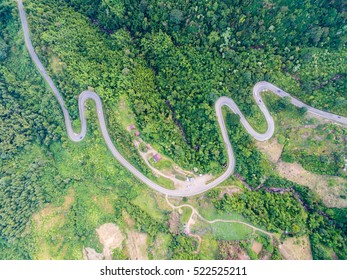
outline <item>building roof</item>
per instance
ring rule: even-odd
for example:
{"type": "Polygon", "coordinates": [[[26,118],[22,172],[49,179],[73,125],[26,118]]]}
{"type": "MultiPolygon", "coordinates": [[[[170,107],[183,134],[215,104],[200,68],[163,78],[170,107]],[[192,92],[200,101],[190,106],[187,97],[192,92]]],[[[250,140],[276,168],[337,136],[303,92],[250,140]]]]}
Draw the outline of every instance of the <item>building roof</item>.
{"type": "Polygon", "coordinates": [[[135,137],[136,136],[139,136],[140,134],[140,132],[138,130],[134,132],[135,137]]]}
{"type": "Polygon", "coordinates": [[[162,158],[162,156],[161,155],[157,153],[157,154],[154,155],[153,158],[156,162],[160,161],[162,158]]]}
{"type": "Polygon", "coordinates": [[[132,130],[136,128],[134,124],[132,124],[128,127],[130,131],[131,130],[132,130]]]}

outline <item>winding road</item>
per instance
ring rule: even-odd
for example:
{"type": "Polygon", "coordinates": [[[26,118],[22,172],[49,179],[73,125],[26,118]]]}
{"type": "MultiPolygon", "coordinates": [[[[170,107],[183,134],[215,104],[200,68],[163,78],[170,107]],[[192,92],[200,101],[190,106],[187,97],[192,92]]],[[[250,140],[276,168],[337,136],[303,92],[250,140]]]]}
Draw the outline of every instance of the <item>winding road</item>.
{"type": "Polygon", "coordinates": [[[87,125],[86,119],[84,115],[85,109],[85,102],[89,99],[94,100],[101,131],[107,145],[110,151],[117,160],[137,178],[149,187],[157,191],[166,195],[178,197],[186,197],[200,194],[216,186],[225,180],[233,173],[235,166],[235,159],[222,114],[222,107],[227,106],[236,114],[240,116],[240,120],[243,125],[249,134],[259,141],[265,141],[272,137],[274,130],[274,121],[264,103],[261,96],[261,92],[266,90],[272,92],[280,97],[290,96],[292,104],[298,107],[306,107],[308,112],[333,121],[343,124],[347,124],[347,118],[319,110],[309,106],[291,96],[286,92],[272,84],[264,81],[257,83],[253,89],[253,96],[256,102],[266,119],[267,125],[267,131],[262,134],[255,131],[250,125],[238,107],[232,99],[228,97],[220,97],[215,104],[215,108],[218,121],[226,148],[229,163],[227,168],[223,174],[210,183],[202,185],[196,188],[189,188],[173,190],[169,190],[152,181],[140,172],[120,154],[114,145],[110,137],[106,126],[101,98],[95,92],[89,91],[83,91],[79,96],[78,104],[81,123],[81,129],[79,133],[73,132],[71,121],[63,99],[61,95],[39,59],[33,47],[30,37],[28,25],[23,5],[22,0],[18,0],[18,7],[26,46],[31,57],[37,68],[52,90],[61,107],[63,112],[68,136],[72,141],[77,142],[82,141],[86,135],[87,125]]]}

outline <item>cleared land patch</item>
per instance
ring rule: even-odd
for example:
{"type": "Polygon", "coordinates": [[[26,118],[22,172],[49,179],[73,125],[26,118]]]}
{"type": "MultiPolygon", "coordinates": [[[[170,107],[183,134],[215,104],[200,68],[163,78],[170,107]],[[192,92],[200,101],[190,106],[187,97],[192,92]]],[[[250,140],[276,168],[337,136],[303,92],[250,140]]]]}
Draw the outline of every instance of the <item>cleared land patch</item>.
{"type": "Polygon", "coordinates": [[[274,163],[278,162],[279,158],[280,159],[283,149],[284,144],[279,144],[277,140],[277,138],[272,138],[269,140],[264,142],[256,141],[256,145],[259,150],[265,153],[270,161],[274,163]]]}
{"type": "Polygon", "coordinates": [[[98,235],[100,243],[104,246],[103,253],[104,258],[109,260],[112,259],[112,250],[116,248],[120,248],[125,237],[124,236],[120,230],[118,226],[112,223],[106,223],[99,227],[96,231],[98,235]]]}
{"type": "Polygon", "coordinates": [[[75,193],[74,189],[70,189],[68,193],[64,198],[62,206],[57,207],[49,205],[41,210],[37,213],[33,215],[33,226],[36,231],[40,233],[37,238],[39,246],[37,247],[37,251],[35,259],[43,260],[56,259],[58,256],[54,256],[54,252],[59,249],[63,251],[65,250],[63,245],[64,241],[64,236],[60,234],[55,233],[57,229],[63,227],[65,220],[65,214],[70,208],[74,201],[75,197],[75,193]],[[52,243],[50,244],[46,242],[46,238],[52,239],[52,243]]]}
{"type": "Polygon", "coordinates": [[[326,206],[331,207],[335,207],[342,208],[347,207],[347,200],[342,198],[341,196],[346,195],[346,180],[338,177],[318,175],[305,170],[301,165],[297,163],[293,163],[279,162],[277,165],[277,169],[280,175],[281,176],[298,184],[306,186],[318,193],[321,198],[326,206]]]}
{"type": "Polygon", "coordinates": [[[256,253],[258,255],[261,251],[263,247],[263,244],[260,243],[254,240],[251,247],[252,251],[256,253]]]}
{"type": "Polygon", "coordinates": [[[35,223],[39,228],[40,226],[42,230],[47,230],[53,227],[58,221],[63,222],[64,218],[64,212],[68,210],[71,206],[74,201],[74,197],[75,193],[73,189],[70,189],[68,193],[64,198],[64,203],[59,207],[55,207],[51,205],[49,205],[33,215],[33,219],[35,223]]]}
{"type": "Polygon", "coordinates": [[[213,234],[217,239],[222,240],[244,240],[249,239],[249,238],[253,231],[251,228],[243,224],[235,223],[217,222],[212,224],[211,225],[213,233],[213,234]]]}
{"type": "Polygon", "coordinates": [[[147,248],[147,234],[138,232],[136,231],[129,231],[127,237],[126,246],[131,260],[146,260],[148,259],[147,248]]]}
{"type": "Polygon", "coordinates": [[[285,259],[292,260],[310,260],[312,259],[312,255],[310,247],[310,242],[307,236],[303,236],[305,237],[293,238],[289,238],[284,241],[283,244],[279,245],[279,249],[281,254],[285,259]]]}

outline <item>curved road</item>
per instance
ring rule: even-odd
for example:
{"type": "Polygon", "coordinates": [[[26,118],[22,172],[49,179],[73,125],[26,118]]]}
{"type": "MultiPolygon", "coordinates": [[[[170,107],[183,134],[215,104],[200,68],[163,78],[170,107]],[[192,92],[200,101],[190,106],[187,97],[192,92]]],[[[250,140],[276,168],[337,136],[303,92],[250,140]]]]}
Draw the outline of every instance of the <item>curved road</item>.
{"type": "MultiPolygon", "coordinates": [[[[29,32],[26,16],[23,6],[22,0],[18,0],[18,7],[26,46],[31,57],[43,77],[51,88],[63,111],[68,137],[73,141],[78,142],[83,140],[86,134],[87,126],[86,119],[84,115],[85,107],[85,103],[87,99],[93,99],[96,105],[97,114],[102,134],[110,151],[118,161],[136,177],[145,184],[151,188],[159,192],[170,196],[185,197],[196,195],[204,192],[216,186],[225,180],[233,173],[235,165],[235,160],[232,147],[227,133],[226,128],[222,114],[222,107],[227,106],[236,114],[240,115],[240,120],[247,131],[250,134],[258,141],[264,141],[272,137],[274,130],[274,122],[260,95],[262,91],[268,90],[280,97],[289,96],[291,95],[270,83],[264,81],[256,84],[253,89],[253,96],[256,102],[266,119],[267,123],[267,131],[262,134],[255,131],[250,125],[232,99],[228,97],[221,97],[216,101],[215,108],[218,121],[226,147],[229,163],[225,172],[219,177],[208,184],[202,185],[197,188],[190,188],[173,190],[169,190],[155,183],[141,173],[124,158],[118,151],[112,142],[106,127],[102,104],[100,97],[95,92],[89,91],[85,91],[80,94],[78,102],[81,125],[81,131],[77,133],[73,131],[70,118],[63,99],[61,95],[36,54],[31,42],[29,32]]],[[[315,109],[303,103],[295,98],[291,97],[291,103],[298,107],[306,107],[308,112],[330,120],[344,124],[347,124],[347,118],[315,109]]]]}

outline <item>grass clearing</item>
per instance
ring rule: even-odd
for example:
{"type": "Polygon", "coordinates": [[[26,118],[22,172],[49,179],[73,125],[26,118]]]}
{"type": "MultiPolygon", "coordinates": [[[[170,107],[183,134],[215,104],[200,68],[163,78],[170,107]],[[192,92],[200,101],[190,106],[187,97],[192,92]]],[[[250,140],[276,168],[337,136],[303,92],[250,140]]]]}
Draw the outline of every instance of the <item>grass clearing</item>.
{"type": "Polygon", "coordinates": [[[216,239],[223,240],[245,240],[249,239],[253,231],[253,229],[243,224],[235,223],[229,223],[218,222],[211,224],[212,232],[216,239]]]}
{"type": "Polygon", "coordinates": [[[66,226],[66,215],[70,210],[76,193],[70,189],[68,194],[65,198],[64,203],[60,206],[55,206],[49,205],[34,215],[30,227],[33,235],[36,241],[39,245],[33,259],[43,260],[56,259],[82,259],[82,244],[67,241],[67,239],[72,238],[72,232],[66,226]]]}
{"type": "Polygon", "coordinates": [[[113,198],[101,193],[100,189],[94,186],[86,184],[80,185],[76,184],[73,189],[75,197],[73,200],[70,198],[71,194],[66,197],[63,205],[54,207],[50,206],[41,210],[38,215],[34,215],[31,230],[36,237],[40,247],[35,258],[38,259],[82,259],[82,247],[91,247],[101,253],[102,247],[96,235],[95,229],[105,221],[112,221],[113,214],[105,210],[104,204],[99,201],[106,201],[111,205],[113,202],[113,198]],[[78,211],[78,217],[75,221],[72,216],[75,215],[76,211],[78,211]]]}
{"type": "Polygon", "coordinates": [[[103,247],[98,240],[95,230],[101,224],[114,221],[114,207],[117,197],[114,191],[117,186],[126,182],[136,188],[137,182],[129,176],[126,176],[126,172],[119,167],[117,163],[104,145],[95,139],[94,133],[88,133],[85,141],[78,143],[74,143],[67,141],[61,145],[57,142],[53,143],[50,147],[55,164],[63,178],[69,178],[69,193],[64,200],[58,200],[53,204],[42,209],[42,213],[49,213],[42,217],[42,214],[34,215],[31,230],[32,234],[40,245],[37,254],[33,256],[36,259],[82,259],[83,255],[83,247],[90,247],[101,253],[103,247]],[[70,200],[70,207],[63,206],[70,200]],[[72,189],[74,194],[73,199],[71,197],[72,189]]]}
{"type": "Polygon", "coordinates": [[[192,209],[188,207],[182,207],[184,208],[180,208],[182,209],[182,213],[180,217],[181,224],[187,224],[192,214],[192,209]]]}
{"type": "Polygon", "coordinates": [[[126,95],[122,95],[121,97],[120,95],[119,106],[119,111],[116,111],[115,113],[120,123],[124,130],[127,130],[130,125],[133,124],[136,126],[135,115],[132,110],[130,106],[129,102],[126,95]]]}
{"type": "Polygon", "coordinates": [[[197,209],[202,216],[206,219],[211,221],[216,219],[235,220],[242,221],[246,221],[246,219],[241,215],[235,212],[231,213],[225,213],[227,212],[222,213],[218,212],[213,205],[206,205],[202,206],[197,208],[199,209],[197,209]]]}
{"type": "Polygon", "coordinates": [[[277,171],[279,172],[280,176],[299,184],[303,185],[308,187],[317,193],[322,199],[325,205],[329,207],[335,207],[342,208],[347,207],[347,200],[342,197],[346,194],[346,179],[341,178],[332,176],[320,175],[315,174],[305,170],[300,164],[295,163],[291,163],[279,162],[277,165],[277,171]],[[329,186],[329,182],[334,182],[333,186],[329,186]]]}
{"type": "Polygon", "coordinates": [[[218,252],[218,242],[214,237],[212,234],[205,234],[207,235],[203,236],[202,241],[200,247],[200,255],[202,259],[207,260],[215,260],[218,252]]]}
{"type": "Polygon", "coordinates": [[[177,179],[182,181],[186,181],[186,177],[184,177],[180,175],[176,174],[175,177],[177,179]]]}
{"type": "Polygon", "coordinates": [[[157,177],[155,181],[160,185],[166,188],[166,189],[173,190],[175,189],[174,182],[169,179],[162,177],[157,177]]]}
{"type": "Polygon", "coordinates": [[[158,221],[161,221],[164,217],[163,212],[158,206],[158,204],[154,195],[153,191],[149,190],[143,190],[133,201],[134,204],[138,206],[144,211],[148,213],[151,217],[158,221]]]}
{"type": "Polygon", "coordinates": [[[277,138],[273,138],[269,140],[264,142],[257,141],[255,142],[258,149],[262,152],[264,152],[267,157],[271,162],[276,163],[280,159],[283,149],[284,144],[279,144],[277,140],[277,138]]]}
{"type": "Polygon", "coordinates": [[[157,237],[150,250],[151,256],[152,259],[157,260],[159,259],[162,260],[168,259],[168,249],[171,238],[172,237],[168,234],[159,233],[157,237]]]}
{"type": "Polygon", "coordinates": [[[302,237],[296,238],[289,238],[284,241],[283,244],[279,245],[279,249],[281,254],[285,259],[290,260],[312,260],[312,255],[310,243],[309,239],[306,235],[302,237]]]}
{"type": "Polygon", "coordinates": [[[151,162],[152,166],[161,171],[165,170],[169,170],[172,169],[174,164],[173,161],[170,160],[166,158],[161,159],[160,161],[156,162],[151,162]]]}

